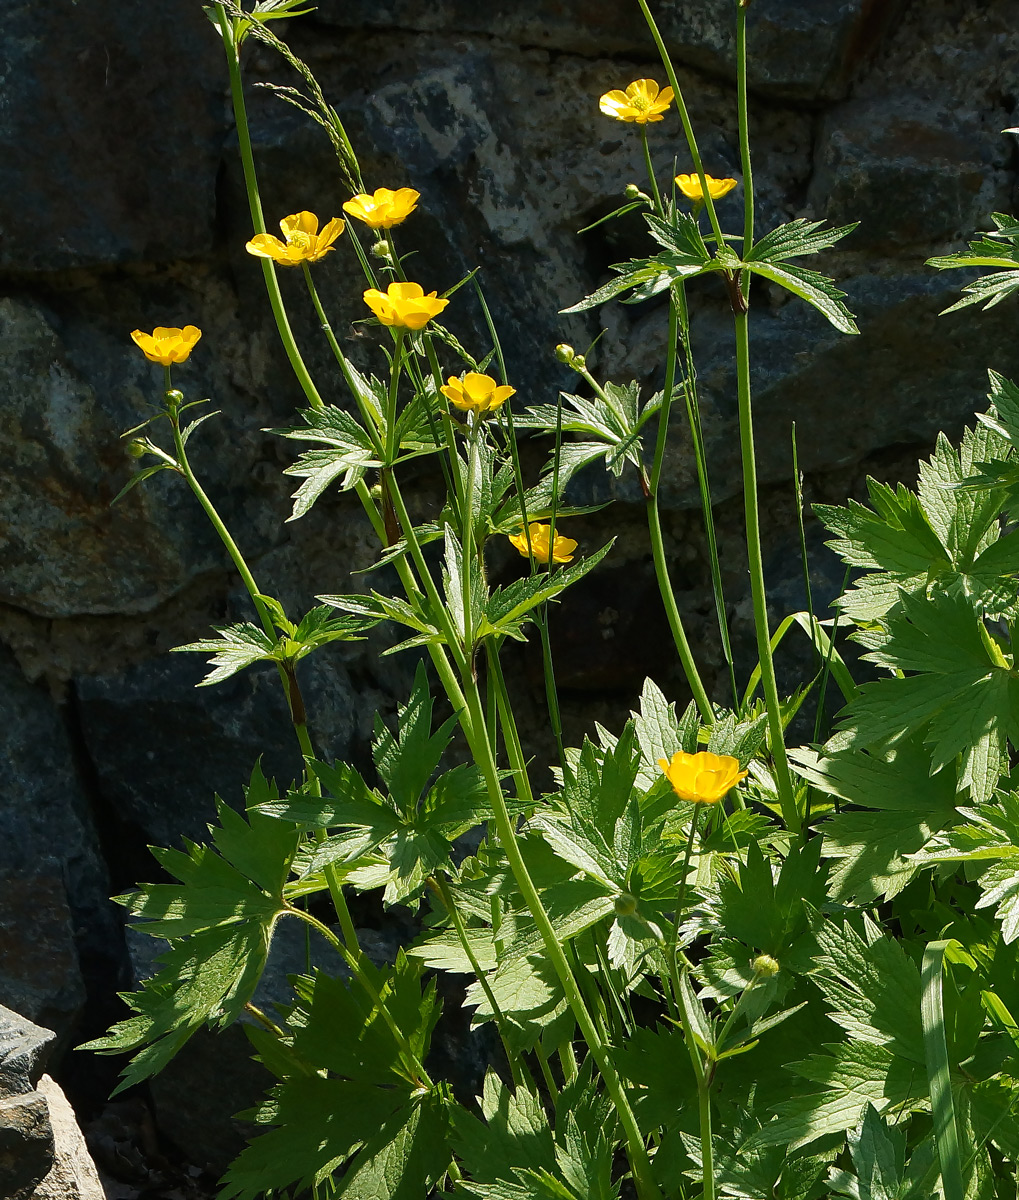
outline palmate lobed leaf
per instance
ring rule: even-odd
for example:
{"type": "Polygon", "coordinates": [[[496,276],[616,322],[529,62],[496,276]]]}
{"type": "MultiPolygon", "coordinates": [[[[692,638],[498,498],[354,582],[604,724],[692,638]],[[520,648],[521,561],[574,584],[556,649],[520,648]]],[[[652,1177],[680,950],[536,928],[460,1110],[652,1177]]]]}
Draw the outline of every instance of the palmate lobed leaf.
{"type": "Polygon", "coordinates": [[[815,254],[832,247],[858,227],[858,221],[845,226],[825,229],[823,221],[812,221],[800,218],[775,228],[759,240],[744,256],[745,262],[782,262],[789,258],[815,254]]]}
{"type": "Polygon", "coordinates": [[[88,1047],[107,1053],[138,1051],[124,1073],[118,1091],[157,1073],[204,1023],[224,1025],[236,1019],[255,990],[266,960],[273,929],[286,908],[281,893],[299,844],[300,833],[258,813],[254,806],[276,797],[275,788],[256,765],[246,794],[250,808],[245,817],[219,803],[220,826],[212,829],[214,847],[189,844],[186,852],[164,850],[155,854],[161,863],[181,884],[143,885],[137,892],[119,899],[134,916],[145,918],[138,928],[153,936],[170,938],[170,948],[159,957],[160,970],[135,993],[123,997],[136,1016],[115,1025],[106,1037],[94,1040],[88,1047]]]}
{"type": "Polygon", "coordinates": [[[747,262],[752,273],[777,284],[807,302],[819,312],[840,332],[847,334],[859,334],[860,330],[856,324],[852,314],[843,302],[844,293],[828,277],[805,268],[771,262],[747,262]]]}

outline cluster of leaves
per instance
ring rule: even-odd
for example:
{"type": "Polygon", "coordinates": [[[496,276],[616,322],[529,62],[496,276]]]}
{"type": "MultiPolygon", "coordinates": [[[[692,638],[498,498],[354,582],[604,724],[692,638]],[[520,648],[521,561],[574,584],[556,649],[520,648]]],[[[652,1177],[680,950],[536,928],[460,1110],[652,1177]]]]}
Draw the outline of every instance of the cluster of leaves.
{"type": "MultiPolygon", "coordinates": [[[[306,757],[302,779],[282,792],[255,767],[241,813],[220,802],[208,844],[155,852],[168,878],[120,899],[142,931],[167,942],[156,975],[124,998],[132,1014],[91,1048],[132,1055],[122,1087],[145,1081],[202,1029],[242,1019],[257,1056],[277,1082],[249,1117],[262,1129],[225,1175],[223,1200],[255,1200],[263,1194],[405,1200],[455,1190],[487,1200],[619,1200],[637,1179],[636,1136],[664,1196],[697,1196],[710,1160],[716,1194],[736,1200],[921,1200],[1017,1200],[1010,1173],[1019,1155],[1019,789],[1010,763],[1019,746],[1018,533],[1007,525],[1019,504],[1019,388],[992,373],[991,408],[956,448],[942,437],[913,490],[869,481],[870,503],[819,510],[845,563],[862,572],[839,604],[880,678],[855,686],[838,659],[848,703],[830,740],[791,751],[805,830],[785,829],[771,767],[767,713],[750,699],[704,726],[694,704],[681,714],[649,680],[629,721],[566,750],[547,793],[535,800],[517,760],[512,773],[455,760],[458,711],[439,722],[423,664],[392,728],[376,716],[369,769],[306,757]],[[441,976],[453,976],[475,1028],[491,1026],[501,1042],[476,1097],[431,1078],[441,976]],[[342,888],[421,914],[421,933],[390,962],[371,962],[357,945],[342,888]],[[736,800],[696,806],[678,801],[660,762],[702,750],[735,758],[747,775],[736,800]],[[253,1000],[282,919],[306,921],[332,969],[308,966],[266,1013],[253,1000]]],[[[383,592],[329,597],[296,623],[271,596],[254,596],[263,624],[239,623],[179,649],[212,655],[208,685],[262,660],[277,665],[290,688],[299,661],[388,621],[410,632],[393,650],[422,649],[472,682],[482,642],[496,654],[602,560],[609,545],[568,566],[549,565],[501,587],[487,580],[485,543],[539,518],[571,516],[563,491],[578,471],[599,459],[618,478],[628,463],[644,476],[643,431],[663,400],[615,383],[530,408],[518,427],[556,436],[556,454],[526,490],[509,414],[459,425],[438,401],[435,338],[476,371],[487,365],[435,326],[410,336],[409,399],[397,406],[398,365],[392,387],[341,363],[361,420],[335,405],[309,411],[279,435],[307,447],[287,472],[300,480],[291,520],[304,515],[330,486],[364,493],[374,473],[386,544],[377,564],[413,569],[403,600],[383,592]],[[395,469],[424,455],[436,455],[450,486],[438,517],[413,529],[395,519],[395,469]],[[441,584],[426,593],[422,549],[441,552],[441,584]]],[[[737,312],[753,275],[794,293],[845,334],[858,330],[833,280],[790,261],[832,248],[850,231],[796,219],[737,251],[672,205],[645,216],[657,253],[613,267],[616,277],[568,311],[581,313],[618,296],[636,304],[705,274],[721,275],[737,312]]],[[[261,0],[249,11],[227,0],[233,52],[249,35],[281,51],[308,89],[276,89],[327,129],[352,188],[359,170],[342,125],[309,71],[270,31],[271,21],[294,13],[301,0],[261,0]]],[[[996,215],[996,231],[936,267],[989,266],[1004,271],[967,287],[960,305],[998,302],[1019,287],[1019,223],[996,215]]],[[[186,465],[151,447],[160,462],[134,478],[186,465]]],[[[801,688],[781,704],[787,726],[807,693],[801,688]]],[[[500,751],[494,718],[484,749],[500,751]]]]}
{"type": "Polygon", "coordinates": [[[826,275],[789,263],[790,259],[817,254],[830,248],[856,228],[856,224],[825,230],[822,222],[797,219],[771,231],[740,256],[729,246],[722,246],[712,253],[695,219],[673,206],[665,219],[652,213],[644,214],[652,237],[663,248],[656,255],[612,266],[618,276],[564,312],[579,313],[602,304],[626,292],[631,293],[623,303],[640,303],[674,285],[706,274],[721,273],[731,281],[744,271],[782,287],[814,307],[840,332],[854,334],[860,332],[842,298],[846,295],[826,275]]]}

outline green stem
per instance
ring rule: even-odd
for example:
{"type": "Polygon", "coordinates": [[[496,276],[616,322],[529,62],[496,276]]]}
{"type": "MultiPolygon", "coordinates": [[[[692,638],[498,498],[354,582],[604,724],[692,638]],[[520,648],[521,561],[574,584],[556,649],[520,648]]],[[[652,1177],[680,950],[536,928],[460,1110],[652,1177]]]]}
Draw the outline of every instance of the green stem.
{"type": "Polygon", "coordinates": [[[559,979],[580,1031],[593,1057],[615,1107],[625,1134],[630,1162],[639,1195],[645,1200],[661,1199],[661,1192],[655,1180],[641,1134],[621,1080],[582,996],[577,982],[519,848],[517,830],[506,806],[496,764],[484,727],[484,714],[476,680],[464,671],[462,681],[467,707],[462,723],[471,751],[485,778],[499,840],[519,889],[537,927],[552,965],[559,979]]]}
{"type": "Polygon", "coordinates": [[[669,324],[669,340],[662,405],[660,410],[655,453],[650,480],[641,477],[647,499],[646,507],[656,576],[663,604],[680,661],[702,718],[708,724],[713,723],[714,715],[710,700],[702,681],[687,637],[669,573],[660,518],[658,494],[667,438],[669,417],[674,393],[677,359],[678,325],[678,307],[675,296],[670,293],[669,324]]]}
{"type": "Polygon", "coordinates": [[[677,902],[670,952],[669,964],[672,987],[676,1004],[681,1013],[682,1009],[679,994],[679,941],[681,922],[686,908],[687,882],[694,841],[700,813],[700,806],[695,804],[684,856],[680,879],[680,889],[677,902]]]}
{"type": "Polygon", "coordinates": [[[744,254],[749,253],[754,241],[755,200],[750,148],[747,91],[747,41],[746,36],[747,4],[742,0],[738,1],[737,10],[736,64],[737,78],[737,102],[741,165],[743,176],[744,221],[743,246],[744,254]]]}
{"type": "Polygon", "coordinates": [[[703,1187],[702,1200],[715,1200],[715,1186],[713,1160],[712,1126],[710,1092],[710,1085],[705,1081],[698,1086],[700,1135],[702,1159],[702,1175],[703,1187]]]}
{"type": "Polygon", "coordinates": [[[463,478],[462,473],[462,464],[457,454],[454,426],[448,410],[443,401],[443,395],[440,390],[444,382],[437,356],[431,337],[425,334],[423,338],[425,349],[435,388],[443,430],[446,441],[449,464],[454,486],[453,492],[454,498],[459,499],[462,505],[463,478]]]}
{"type": "MultiPolygon", "coordinates": [[[[239,51],[233,27],[221,3],[215,3],[214,9],[224,45],[244,177],[254,233],[265,233],[265,223],[260,199],[240,70],[239,51]]],[[[274,264],[268,259],[260,259],[269,299],[281,341],[295,375],[313,409],[322,409],[324,404],[299,351],[285,309],[274,264]]]]}
{"type": "Polygon", "coordinates": [[[426,564],[415,530],[395,478],[391,476],[389,481],[390,493],[394,508],[413,561],[425,591],[432,619],[437,621],[458,669],[462,671],[467,662],[447,607],[440,596],[426,564]]]}
{"type": "Polygon", "coordinates": [[[392,466],[395,461],[397,449],[397,415],[399,378],[402,370],[404,330],[397,326],[394,331],[394,345],[392,353],[392,363],[386,419],[385,438],[385,461],[387,466],[392,466]]]}
{"type": "Polygon", "coordinates": [[[491,639],[485,639],[489,676],[495,688],[496,698],[507,754],[514,777],[518,797],[530,808],[534,806],[534,798],[528,776],[527,767],[499,657],[499,651],[491,639]]]}
{"type": "Polygon", "coordinates": [[[681,87],[667,49],[661,34],[648,6],[647,0],[637,0],[657,48],[675,96],[675,100],[692,160],[701,185],[702,193],[717,246],[720,248],[727,245],[720,226],[714,204],[709,192],[702,160],[697,141],[681,87]]]}
{"type": "Polygon", "coordinates": [[[474,492],[477,478],[478,442],[482,428],[480,419],[475,418],[468,435],[468,465],[463,504],[461,511],[461,603],[463,611],[463,641],[465,656],[473,660],[475,635],[472,610],[472,573],[475,550],[474,539],[474,492]]]}
{"type": "Polygon", "coordinates": [[[190,465],[181,433],[178,415],[174,412],[171,416],[171,424],[178,467],[223,544],[249,595],[264,630],[275,643],[276,631],[268,612],[262,601],[259,589],[247,563],[223,521],[195,475],[190,465]]]}
{"type": "Polygon", "coordinates": [[[430,1089],[434,1085],[406,1036],[400,1028],[386,1006],[374,982],[366,972],[360,956],[351,952],[329,927],[308,912],[290,906],[287,911],[292,915],[304,921],[317,930],[338,952],[346,963],[352,974],[364,990],[386,1024],[400,1048],[412,1073],[421,1085],[430,1089]]]}
{"type": "MultiPolygon", "coordinates": [[[[188,459],[180,430],[178,417],[174,414],[171,421],[178,464],[191,489],[223,543],[248,592],[265,632],[275,641],[276,631],[250,569],[220,516],[194,474],[188,459]]],[[[276,663],[293,721],[293,725],[303,756],[307,759],[316,757],[304,715],[304,707],[297,681],[292,669],[288,671],[282,663],[276,663]]],[[[331,865],[324,869],[327,883],[347,945],[356,953],[360,953],[357,936],[335,867],[331,865]]],[[[306,773],[314,794],[321,795],[319,781],[309,769],[306,773]]],[[[327,835],[324,829],[316,832],[318,842],[324,841],[327,835]]]]}
{"type": "Polygon", "coordinates": [[[790,831],[799,833],[800,818],[796,808],[794,790],[786,753],[779,697],[771,646],[762,557],[750,380],[748,315],[744,312],[735,314],[738,402],[748,560],[759,660],[767,709],[771,749],[774,760],[777,789],[785,823],[790,831]]]}
{"type": "Polygon", "coordinates": [[[647,501],[648,523],[656,575],[667,618],[686,678],[703,721],[709,725],[715,720],[711,703],[699,674],[676,601],[668,569],[657,499],[653,494],[647,501]]]}
{"type": "Polygon", "coordinates": [[[518,1056],[514,1055],[507,1040],[505,1032],[505,1018],[490,983],[487,975],[476,956],[467,930],[447,882],[441,874],[437,874],[431,879],[452,921],[458,938],[492,1010],[515,1085],[519,1086],[523,1082],[518,1056]]]}
{"type": "Polygon", "coordinates": [[[312,276],[309,264],[305,261],[301,264],[308,289],[317,317],[346,383],[358,407],[364,427],[381,457],[383,452],[377,421],[374,415],[368,408],[357,385],[349,364],[339,345],[323,307],[312,276]]]}
{"type": "Polygon", "coordinates": [[[649,145],[647,124],[640,124],[640,131],[647,172],[651,184],[657,215],[664,219],[664,208],[661,195],[655,173],[649,145]]]}
{"type": "Polygon", "coordinates": [[[680,281],[675,288],[679,309],[679,339],[683,350],[684,364],[683,392],[694,453],[702,515],[707,540],[717,622],[724,655],[726,659],[734,708],[738,707],[739,697],[725,603],[704,440],[699,407],[696,370],[691,347],[689,317],[684,283],[680,281]]]}

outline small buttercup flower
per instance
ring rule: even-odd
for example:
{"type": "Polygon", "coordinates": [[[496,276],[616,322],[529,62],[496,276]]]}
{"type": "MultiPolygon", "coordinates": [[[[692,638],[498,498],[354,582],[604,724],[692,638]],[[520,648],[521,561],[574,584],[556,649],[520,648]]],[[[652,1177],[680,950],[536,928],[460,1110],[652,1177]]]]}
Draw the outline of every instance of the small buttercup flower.
{"type": "Polygon", "coordinates": [[[624,122],[644,125],[663,120],[663,114],[674,100],[674,93],[671,87],[660,89],[656,81],[649,79],[640,79],[633,82],[623,91],[618,89],[607,92],[600,99],[600,109],[603,114],[624,122]]]}
{"type": "Polygon", "coordinates": [[[319,219],[314,213],[303,211],[283,218],[279,225],[286,241],[265,233],[256,234],[246,245],[246,249],[251,255],[271,259],[282,266],[298,266],[319,261],[334,248],[333,244],[345,229],[344,220],[337,218],[331,218],[319,233],[319,219]]]}
{"type": "Polygon", "coordinates": [[[376,189],[373,194],[359,194],[343,204],[344,211],[374,229],[387,229],[403,222],[415,209],[420,193],[413,189],[404,187],[396,190],[383,187],[376,189]]]}
{"type": "Polygon", "coordinates": [[[475,372],[468,372],[461,380],[452,375],[440,390],[457,409],[479,415],[493,412],[502,406],[506,399],[515,394],[515,389],[507,385],[498,385],[492,377],[475,372]]]}
{"type": "MultiPolygon", "coordinates": [[[[528,557],[528,535],[530,542],[530,552],[536,561],[547,564],[550,559],[550,549],[549,544],[550,524],[532,521],[528,526],[527,535],[523,531],[514,535],[509,535],[509,540],[523,557],[528,557]]],[[[551,551],[551,560],[556,563],[567,563],[571,561],[579,543],[572,539],[560,536],[557,532],[551,551]]]]}
{"type": "Polygon", "coordinates": [[[138,329],[131,333],[131,337],[143,352],[148,360],[166,367],[186,361],[192,350],[202,335],[201,330],[191,324],[183,328],[167,327],[156,327],[150,335],[138,329]]]}
{"type": "Polygon", "coordinates": [[[749,774],[746,770],[740,771],[739,759],[729,756],[719,756],[707,751],[691,754],[680,751],[673,755],[671,761],[661,758],[657,762],[679,798],[696,803],[713,804],[722,799],[728,791],[749,774]]]}
{"type": "MultiPolygon", "coordinates": [[[[697,174],[680,174],[675,177],[675,181],[681,192],[690,200],[696,203],[702,203],[704,198],[700,179],[697,174]]],[[[739,185],[735,178],[716,178],[705,174],[709,197],[714,201],[719,200],[739,185]]]]}
{"type": "Polygon", "coordinates": [[[368,289],[363,294],[364,301],[383,325],[419,330],[431,319],[443,311],[448,304],[448,300],[438,298],[435,290],[425,295],[421,285],[411,282],[392,282],[385,293],[375,289],[368,289]]]}

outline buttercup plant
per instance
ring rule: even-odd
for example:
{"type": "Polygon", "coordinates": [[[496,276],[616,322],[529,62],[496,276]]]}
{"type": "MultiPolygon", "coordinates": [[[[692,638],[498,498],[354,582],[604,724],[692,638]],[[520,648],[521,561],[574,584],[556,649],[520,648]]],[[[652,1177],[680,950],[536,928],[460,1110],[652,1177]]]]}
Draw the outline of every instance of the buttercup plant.
{"type": "MultiPolygon", "coordinates": [[[[190,466],[186,445],[204,421],[169,378],[201,336],[193,326],[130,335],[165,375],[160,412],[130,433],[131,455],[148,459],[124,491],[163,469],[178,473],[211,520],[249,594],[254,617],[178,649],[210,656],[209,686],[262,662],[273,664],[290,705],[301,774],[279,785],[252,767],[242,814],[222,804],[208,844],[155,852],[174,883],[145,884],[121,900],[144,932],[169,940],[157,975],[125,999],[132,1013],[93,1048],[132,1055],[123,1087],[158,1072],[196,1030],[254,1016],[247,1035],[276,1082],[251,1117],[262,1129],[224,1176],[224,1200],[303,1195],[394,1200],[455,1192],[491,1200],[922,1198],[1015,1200],[1019,1133],[1019,804],[1012,780],[1019,700],[1015,653],[1019,534],[1005,526],[1018,505],[1019,388],[992,372],[990,409],[955,449],[942,437],[915,490],[871,482],[871,503],[818,509],[846,563],[865,572],[838,601],[838,617],[885,675],[857,685],[835,644],[836,626],[806,612],[769,627],[760,546],[748,316],[757,277],[786,289],[847,335],[858,331],[833,281],[790,261],[827,250],[852,231],[798,218],[757,238],[747,112],[746,0],[734,3],[740,181],[707,175],[679,81],[646,0],[637,0],[669,84],[643,79],[592,100],[592,108],[641,131],[648,189],[627,185],[624,211],[643,210],[649,254],[613,267],[614,278],[568,311],[661,299],[668,329],[660,392],[600,379],[566,343],[553,353],[578,376],[578,395],[518,397],[479,283],[475,293],[491,337],[472,353],[440,324],[444,311],[472,294],[449,279],[443,296],[407,279],[391,241],[374,262],[358,230],[413,229],[417,190],[366,187],[346,130],[307,68],[271,30],[272,19],[296,14],[297,0],[260,0],[248,11],[227,0],[207,10],[226,50],[254,235],[278,331],[308,406],[279,434],[300,446],[293,517],[302,517],[328,488],[354,493],[401,588],[326,596],[296,620],[263,591],[190,466]],[[621,731],[598,728],[579,748],[564,745],[546,609],[612,551],[565,537],[571,479],[600,460],[616,477],[632,469],[642,487],[658,587],[693,701],[681,712],[649,678],[621,731]],[[692,352],[687,281],[713,275],[732,312],[748,556],[759,660],[741,694],[730,646],[692,352]],[[285,241],[266,234],[240,82],[240,52],[251,37],[277,50],[307,85],[280,93],[320,124],[335,149],[351,225],[301,212],[280,223],[285,241]],[[371,774],[319,756],[297,676],[308,655],[386,622],[421,661],[394,728],[376,719],[371,774]],[[677,397],[690,427],[731,698],[709,696],[674,592],[658,504],[677,397]],[[440,1006],[431,971],[466,976],[473,1024],[493,1024],[500,1040],[479,1097],[455,1095],[429,1055],[440,1006]],[[523,745],[501,659],[508,640],[525,641],[536,628],[541,642],[549,720],[560,754],[549,781],[523,745]],[[327,406],[300,355],[275,277],[276,266],[299,266],[348,396],[327,406]],[[372,312],[384,378],[362,374],[347,357],[314,286],[311,268],[338,272],[372,312]],[[303,921],[331,964],[291,978],[292,1000],[265,1014],[251,1000],[281,920],[303,921]],[[371,890],[422,915],[420,935],[389,964],[373,963],[361,948],[349,898],[371,890]],[[660,191],[646,130],[677,118],[694,171],[674,180],[693,211],[660,191]],[[832,682],[846,699],[838,730],[808,745],[785,749],[792,716],[832,682]],[[772,656],[796,624],[813,639],[819,671],[791,696],[780,694],[772,656]],[[404,464],[430,456],[447,488],[443,503],[416,524],[403,494],[404,464]],[[508,543],[528,562],[520,578],[494,586],[488,558],[508,543]],[[517,438],[547,435],[552,453],[536,479],[526,479],[517,438]],[[717,202],[742,203],[741,232],[726,234],[717,202]],[[444,755],[456,735],[470,760],[450,769],[444,755]],[[477,852],[462,859],[454,843],[479,828],[477,852]],[[436,725],[436,687],[453,713],[436,725]]],[[[1019,224],[997,214],[997,232],[937,266],[1001,266],[1005,273],[968,285],[962,304],[1002,297],[1017,286],[1019,224]]]]}

